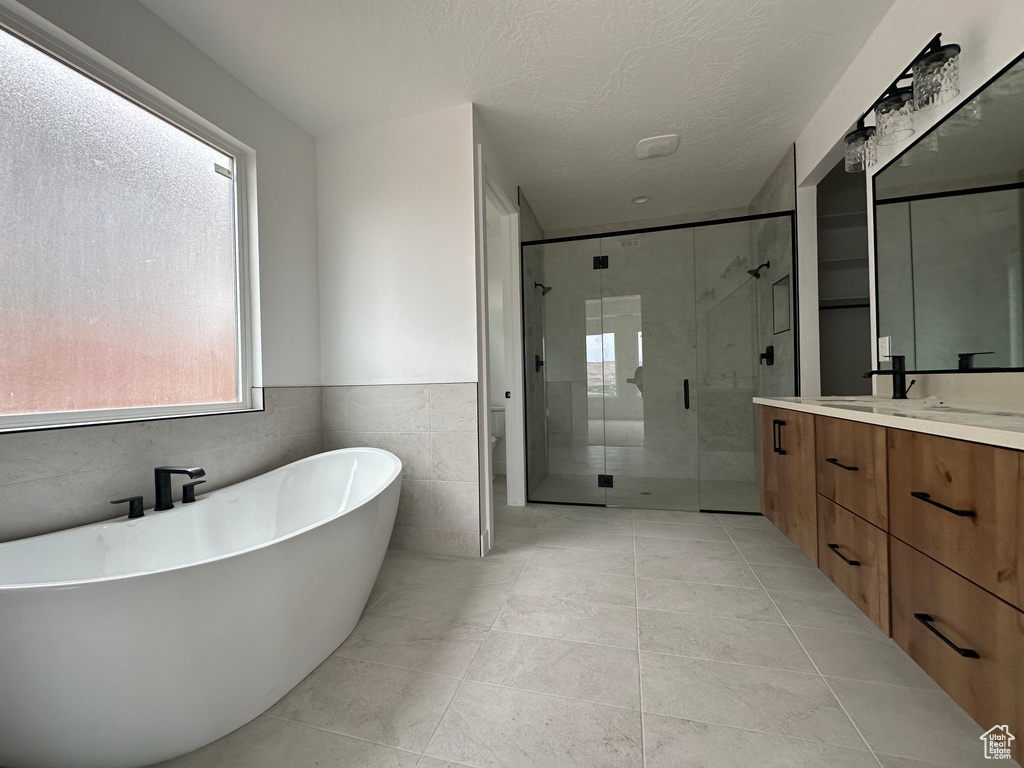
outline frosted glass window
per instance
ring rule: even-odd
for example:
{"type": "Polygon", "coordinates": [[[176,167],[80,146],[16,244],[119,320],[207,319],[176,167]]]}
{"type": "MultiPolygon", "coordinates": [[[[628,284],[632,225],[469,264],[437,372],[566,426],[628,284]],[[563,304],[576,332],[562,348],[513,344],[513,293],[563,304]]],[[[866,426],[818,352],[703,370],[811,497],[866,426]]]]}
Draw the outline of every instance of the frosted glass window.
{"type": "Polygon", "coordinates": [[[11,415],[242,402],[234,158],[10,33],[0,31],[0,290],[0,419],[11,415]]]}

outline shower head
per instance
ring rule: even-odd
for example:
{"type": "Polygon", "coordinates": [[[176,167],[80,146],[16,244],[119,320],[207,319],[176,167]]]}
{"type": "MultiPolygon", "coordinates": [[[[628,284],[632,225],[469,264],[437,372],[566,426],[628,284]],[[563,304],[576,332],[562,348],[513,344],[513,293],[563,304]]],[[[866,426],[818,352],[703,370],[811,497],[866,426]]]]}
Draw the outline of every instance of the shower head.
{"type": "Polygon", "coordinates": [[[542,289],[541,292],[542,296],[547,295],[553,288],[549,286],[545,286],[539,282],[535,282],[534,286],[542,289]]]}
{"type": "Polygon", "coordinates": [[[760,265],[754,269],[747,270],[748,273],[756,279],[760,279],[760,272],[762,268],[770,268],[770,260],[760,265]]]}

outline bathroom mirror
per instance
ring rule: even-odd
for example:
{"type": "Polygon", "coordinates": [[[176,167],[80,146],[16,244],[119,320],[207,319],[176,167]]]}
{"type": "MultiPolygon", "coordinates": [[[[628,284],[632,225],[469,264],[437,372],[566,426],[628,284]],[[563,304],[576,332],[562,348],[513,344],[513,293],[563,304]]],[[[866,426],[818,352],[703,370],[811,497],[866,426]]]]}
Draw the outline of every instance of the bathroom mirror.
{"type": "Polygon", "coordinates": [[[921,371],[1024,369],[1024,132],[1024,55],[1000,73],[873,178],[878,337],[890,337],[891,355],[905,355],[907,369],[921,371]]]}

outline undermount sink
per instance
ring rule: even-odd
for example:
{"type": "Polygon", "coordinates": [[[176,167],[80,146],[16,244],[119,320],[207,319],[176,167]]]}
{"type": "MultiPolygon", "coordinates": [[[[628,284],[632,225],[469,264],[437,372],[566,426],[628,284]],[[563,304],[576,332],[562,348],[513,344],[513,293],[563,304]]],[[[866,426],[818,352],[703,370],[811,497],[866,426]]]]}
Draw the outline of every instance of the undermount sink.
{"type": "Polygon", "coordinates": [[[923,412],[966,415],[975,415],[1024,418],[1024,411],[1006,409],[1006,407],[997,405],[957,406],[949,404],[935,397],[900,400],[884,397],[858,397],[836,396],[834,397],[823,397],[819,399],[823,405],[834,404],[838,406],[869,407],[902,415],[915,416],[923,412]]]}

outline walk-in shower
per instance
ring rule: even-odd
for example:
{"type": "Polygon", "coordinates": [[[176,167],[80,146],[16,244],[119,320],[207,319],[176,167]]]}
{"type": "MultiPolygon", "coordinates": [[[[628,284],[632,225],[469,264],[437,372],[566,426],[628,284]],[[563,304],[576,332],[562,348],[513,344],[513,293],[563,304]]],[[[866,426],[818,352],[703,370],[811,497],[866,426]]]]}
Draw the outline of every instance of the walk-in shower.
{"type": "Polygon", "coordinates": [[[796,307],[787,306],[789,293],[773,291],[773,285],[793,272],[793,214],[774,214],[637,232],[525,243],[522,250],[523,283],[548,288],[524,293],[528,498],[537,502],[609,505],[640,508],[758,512],[757,426],[752,396],[796,394],[795,322],[775,322],[783,316],[790,321],[796,307]],[[774,346],[773,365],[760,364],[761,352],[774,346]],[[787,296],[785,307],[773,307],[777,296],[787,296]]]}

